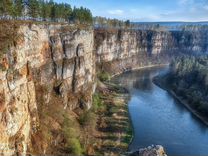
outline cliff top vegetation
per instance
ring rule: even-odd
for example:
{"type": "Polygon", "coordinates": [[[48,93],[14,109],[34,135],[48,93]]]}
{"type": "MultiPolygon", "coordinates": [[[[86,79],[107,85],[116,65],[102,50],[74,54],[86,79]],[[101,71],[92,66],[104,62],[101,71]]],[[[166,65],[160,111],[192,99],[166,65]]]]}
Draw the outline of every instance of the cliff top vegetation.
{"type": "Polygon", "coordinates": [[[72,9],[71,5],[66,3],[59,3],[53,2],[53,0],[48,1],[42,0],[1,0],[0,3],[0,18],[3,19],[8,19],[29,20],[42,21],[61,22],[65,22],[88,23],[92,23],[92,14],[90,10],[86,8],[82,7],[78,8],[75,7],[72,9]]]}

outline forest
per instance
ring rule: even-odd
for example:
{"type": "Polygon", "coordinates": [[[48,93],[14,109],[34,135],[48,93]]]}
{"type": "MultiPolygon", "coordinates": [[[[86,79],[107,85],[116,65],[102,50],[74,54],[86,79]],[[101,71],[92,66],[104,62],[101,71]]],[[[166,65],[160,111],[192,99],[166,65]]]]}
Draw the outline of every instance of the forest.
{"type": "Polygon", "coordinates": [[[171,72],[166,76],[167,82],[167,83],[174,92],[179,96],[186,100],[189,105],[196,110],[202,114],[202,115],[207,116],[208,112],[208,56],[190,56],[184,55],[186,56],[176,58],[171,64],[170,66],[171,68],[171,72]]]}
{"type": "Polygon", "coordinates": [[[92,14],[90,10],[86,8],[83,7],[77,8],[76,7],[72,8],[70,4],[64,3],[57,3],[52,0],[48,1],[44,0],[0,0],[0,18],[3,19],[8,19],[27,20],[46,21],[59,22],[63,22],[84,23],[90,23],[90,25],[93,21],[92,14]]]}

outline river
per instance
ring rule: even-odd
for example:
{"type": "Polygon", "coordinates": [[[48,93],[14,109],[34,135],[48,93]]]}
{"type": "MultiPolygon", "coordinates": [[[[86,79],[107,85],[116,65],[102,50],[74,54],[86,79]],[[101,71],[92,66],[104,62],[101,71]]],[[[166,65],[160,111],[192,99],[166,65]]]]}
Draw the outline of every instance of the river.
{"type": "Polygon", "coordinates": [[[130,72],[127,72],[113,78],[113,81],[123,86],[129,90],[131,97],[128,105],[134,131],[134,136],[132,142],[129,147],[129,151],[134,151],[140,148],[146,147],[153,144],[156,145],[158,144],[164,146],[168,155],[169,156],[208,156],[208,127],[191,113],[187,110],[185,106],[176,100],[166,91],[157,86],[152,82],[152,78],[158,74],[162,74],[168,70],[168,67],[156,67],[152,68],[148,68],[130,72]]]}

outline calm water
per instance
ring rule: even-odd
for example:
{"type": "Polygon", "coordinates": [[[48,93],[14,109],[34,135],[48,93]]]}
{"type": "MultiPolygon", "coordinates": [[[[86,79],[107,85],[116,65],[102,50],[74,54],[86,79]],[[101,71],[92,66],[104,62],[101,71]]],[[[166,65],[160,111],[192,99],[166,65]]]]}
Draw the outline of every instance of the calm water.
{"type": "Polygon", "coordinates": [[[165,68],[152,68],[131,72],[125,73],[119,76],[114,78],[114,82],[121,84],[127,88],[130,92],[131,96],[129,103],[129,110],[134,130],[134,138],[132,143],[129,148],[130,150],[134,150],[154,144],[159,144],[164,146],[169,156],[208,156],[208,127],[206,126],[199,120],[188,111],[183,105],[178,102],[166,91],[153,84],[152,79],[155,75],[164,73],[169,69],[165,68]]]}

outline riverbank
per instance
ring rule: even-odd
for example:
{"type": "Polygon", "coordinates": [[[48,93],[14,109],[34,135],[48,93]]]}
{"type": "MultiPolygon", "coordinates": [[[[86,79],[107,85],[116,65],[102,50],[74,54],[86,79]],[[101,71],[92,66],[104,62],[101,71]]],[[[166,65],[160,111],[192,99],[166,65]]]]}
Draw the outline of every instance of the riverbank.
{"type": "MultiPolygon", "coordinates": [[[[105,108],[97,114],[98,118],[99,118],[97,124],[98,128],[98,132],[97,132],[100,136],[97,138],[103,138],[97,142],[100,142],[98,143],[101,148],[97,148],[97,154],[118,155],[123,154],[127,154],[128,148],[131,143],[133,139],[134,132],[133,131],[133,127],[131,119],[128,108],[128,103],[130,96],[127,90],[118,84],[115,84],[110,81],[110,79],[122,73],[118,73],[113,75],[109,75],[109,74],[105,72],[98,74],[98,76],[99,80],[97,84],[97,88],[96,92],[100,97],[105,108]]],[[[140,70],[145,69],[157,67],[164,67],[169,65],[167,64],[155,64],[157,65],[152,65],[131,69],[130,71],[140,70]]],[[[127,72],[129,71],[124,71],[127,72]]]]}
{"type": "Polygon", "coordinates": [[[170,65],[167,63],[165,64],[157,64],[151,65],[140,67],[133,68],[129,70],[124,71],[124,72],[120,72],[113,75],[111,75],[111,79],[112,78],[125,72],[131,71],[134,71],[144,69],[158,67],[164,67],[170,65]]]}
{"type": "Polygon", "coordinates": [[[205,124],[208,126],[208,118],[202,115],[197,111],[189,105],[187,100],[179,96],[170,88],[166,82],[166,81],[164,77],[157,76],[153,78],[153,82],[161,88],[165,90],[170,94],[177,100],[182,104],[193,114],[205,124]]]}
{"type": "Polygon", "coordinates": [[[97,130],[95,136],[96,143],[94,146],[95,152],[92,154],[97,155],[107,155],[116,156],[120,155],[124,153],[128,150],[128,146],[131,141],[132,137],[132,130],[130,118],[128,110],[128,101],[130,97],[129,96],[128,91],[124,88],[118,85],[108,81],[102,82],[98,81],[97,88],[95,95],[97,96],[97,101],[99,101],[99,105],[96,113],[97,119],[97,125],[96,123],[97,130]]]}

